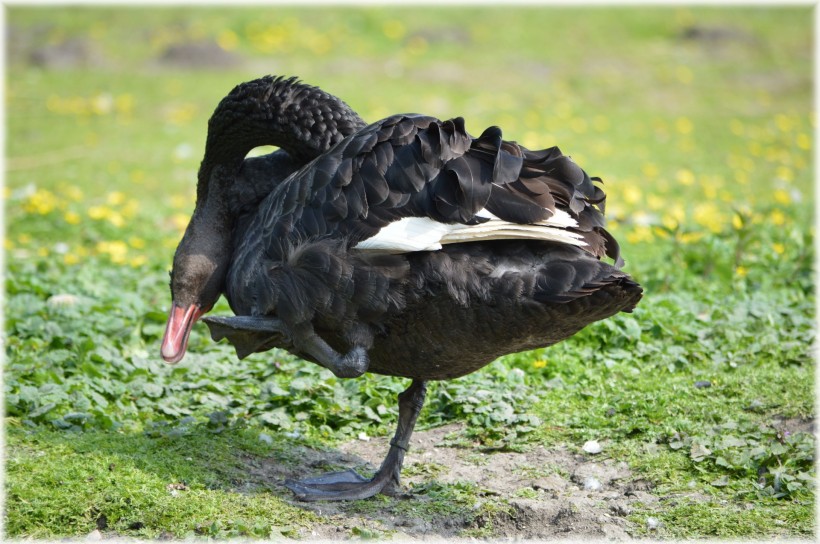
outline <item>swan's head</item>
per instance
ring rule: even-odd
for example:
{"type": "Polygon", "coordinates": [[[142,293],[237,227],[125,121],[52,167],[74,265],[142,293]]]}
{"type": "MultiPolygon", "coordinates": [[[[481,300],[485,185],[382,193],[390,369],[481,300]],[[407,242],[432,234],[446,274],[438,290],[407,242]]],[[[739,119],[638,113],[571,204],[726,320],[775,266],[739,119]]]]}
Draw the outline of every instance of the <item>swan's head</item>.
{"type": "Polygon", "coordinates": [[[161,346],[161,355],[166,362],[175,363],[182,359],[186,351],[191,329],[198,319],[212,308],[221,294],[227,273],[230,250],[225,230],[218,232],[208,229],[200,230],[198,235],[196,229],[190,225],[176,252],[170,283],[172,304],[161,346]]]}

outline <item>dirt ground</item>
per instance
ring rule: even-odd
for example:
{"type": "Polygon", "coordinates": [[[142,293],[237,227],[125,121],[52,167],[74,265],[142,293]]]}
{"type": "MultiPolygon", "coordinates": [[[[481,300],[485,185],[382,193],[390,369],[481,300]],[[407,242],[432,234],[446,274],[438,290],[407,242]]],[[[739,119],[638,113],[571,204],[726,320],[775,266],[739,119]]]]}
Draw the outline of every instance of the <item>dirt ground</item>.
{"type": "MultiPolygon", "coordinates": [[[[649,483],[636,478],[624,463],[589,454],[572,452],[564,448],[549,450],[539,446],[523,453],[502,452],[484,453],[473,448],[450,447],[445,437],[461,434],[459,425],[451,425],[414,433],[403,471],[403,484],[409,488],[433,481],[444,484],[460,482],[474,483],[478,486],[480,501],[499,508],[479,508],[479,514],[465,512],[460,516],[413,515],[413,508],[396,508],[394,501],[369,505],[366,514],[352,513],[350,504],[329,502],[310,503],[292,502],[328,517],[331,522],[302,530],[299,538],[307,540],[338,540],[351,538],[351,528],[400,540],[432,540],[457,538],[466,530],[488,529],[480,535],[498,539],[528,540],[559,539],[630,539],[634,523],[627,519],[635,503],[649,505],[659,500],[649,492],[649,483]]],[[[303,459],[299,474],[278,461],[255,459],[249,466],[255,480],[286,491],[281,485],[285,478],[301,478],[318,475],[332,467],[355,468],[364,472],[376,470],[388,448],[388,438],[352,441],[341,446],[338,451],[320,452],[305,449],[297,454],[303,459]]],[[[405,501],[431,501],[422,493],[411,493],[405,501]]]]}

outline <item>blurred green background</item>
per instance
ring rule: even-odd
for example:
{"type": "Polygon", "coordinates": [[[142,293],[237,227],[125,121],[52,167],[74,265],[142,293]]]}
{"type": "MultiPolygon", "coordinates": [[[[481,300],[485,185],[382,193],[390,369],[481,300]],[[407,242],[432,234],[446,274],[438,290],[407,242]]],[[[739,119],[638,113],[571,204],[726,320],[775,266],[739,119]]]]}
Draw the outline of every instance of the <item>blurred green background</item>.
{"type": "MultiPolygon", "coordinates": [[[[211,111],[235,84],[267,74],[294,75],[341,97],[370,122],[399,111],[464,118],[472,135],[499,124],[506,138],[535,149],[557,145],[592,175],[604,178],[610,230],[621,243],[627,268],[647,289],[637,313],[597,324],[561,346],[503,359],[471,378],[435,385],[421,426],[461,420],[471,440],[502,449],[610,438],[616,454],[660,489],[674,493],[694,482],[710,500],[677,503],[653,514],[664,522],[663,537],[803,536],[813,532],[813,436],[805,429],[813,423],[814,255],[812,12],[809,7],[404,7],[272,6],[237,7],[11,7],[6,10],[6,318],[7,532],[13,536],[87,535],[105,510],[112,534],[140,536],[207,534],[216,537],[269,535],[273,524],[300,526],[300,511],[284,503],[218,508],[234,499],[205,492],[190,511],[170,511],[163,486],[183,463],[162,439],[200,441],[226,457],[211,462],[197,456],[188,480],[193,489],[213,489],[236,460],[232,450],[265,454],[242,440],[264,428],[289,447],[283,431],[322,448],[359,433],[385,434],[393,424],[392,406],[401,381],[381,378],[343,382],[279,352],[237,363],[228,349],[195,330],[186,360],[173,369],[159,362],[158,345],[170,300],[166,282],[173,252],[193,208],[196,175],[211,111]],[[112,460],[136,469],[120,491],[84,484],[83,466],[105,467],[112,460]],[[141,500],[138,525],[120,499],[141,500]],[[492,392],[493,403],[479,402],[469,394],[480,387],[492,392]],[[232,525],[220,517],[268,521],[232,525]],[[805,431],[783,435],[783,420],[805,431]],[[693,391],[695,380],[709,380],[713,388],[693,391]],[[715,438],[729,433],[740,437],[728,446],[715,438]],[[660,452],[644,452],[645,443],[661,444],[660,452]],[[62,493],[49,494],[55,480],[63,482],[62,493]],[[760,507],[746,510],[737,505],[750,500],[760,507]],[[82,454],[66,465],[66,451],[82,454]]],[[[635,534],[646,534],[641,511],[634,514],[635,534]]],[[[430,500],[452,501],[446,493],[430,500]]]]}

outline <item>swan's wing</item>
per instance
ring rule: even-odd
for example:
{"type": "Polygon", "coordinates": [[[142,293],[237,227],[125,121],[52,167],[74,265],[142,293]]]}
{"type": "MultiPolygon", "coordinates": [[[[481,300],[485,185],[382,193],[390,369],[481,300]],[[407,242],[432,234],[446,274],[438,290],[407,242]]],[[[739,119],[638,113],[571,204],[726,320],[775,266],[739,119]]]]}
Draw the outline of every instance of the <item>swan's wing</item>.
{"type": "Polygon", "coordinates": [[[389,252],[435,249],[444,243],[513,238],[542,239],[579,246],[598,258],[606,254],[618,260],[618,246],[603,227],[603,192],[582,169],[556,148],[532,151],[502,139],[500,128],[490,127],[477,140],[467,135],[461,118],[445,121],[418,115],[397,115],[381,121],[344,140],[286,180],[262,206],[261,234],[269,243],[268,252],[273,259],[287,255],[289,248],[303,240],[327,236],[347,238],[350,247],[389,252]]]}

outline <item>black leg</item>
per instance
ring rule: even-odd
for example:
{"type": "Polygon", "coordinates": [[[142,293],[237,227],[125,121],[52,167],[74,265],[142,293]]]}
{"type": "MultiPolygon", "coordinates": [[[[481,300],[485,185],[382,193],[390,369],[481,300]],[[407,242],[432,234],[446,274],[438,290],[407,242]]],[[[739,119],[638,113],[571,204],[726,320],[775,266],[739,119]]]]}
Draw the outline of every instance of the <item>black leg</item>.
{"type": "Polygon", "coordinates": [[[339,354],[319,336],[315,332],[311,323],[303,323],[293,328],[291,332],[294,346],[297,351],[309,355],[320,365],[332,371],[337,377],[344,378],[359,377],[367,371],[369,364],[369,360],[366,348],[359,346],[352,347],[348,353],[344,355],[339,354]]]}
{"type": "Polygon", "coordinates": [[[390,444],[390,449],[379,470],[369,481],[352,470],[331,473],[315,478],[298,481],[286,481],[285,485],[301,500],[307,501],[328,500],[352,500],[368,498],[379,493],[390,495],[396,494],[400,489],[400,471],[416,421],[424,402],[426,391],[426,382],[422,380],[414,380],[411,384],[399,397],[399,418],[397,430],[390,444]]]}

